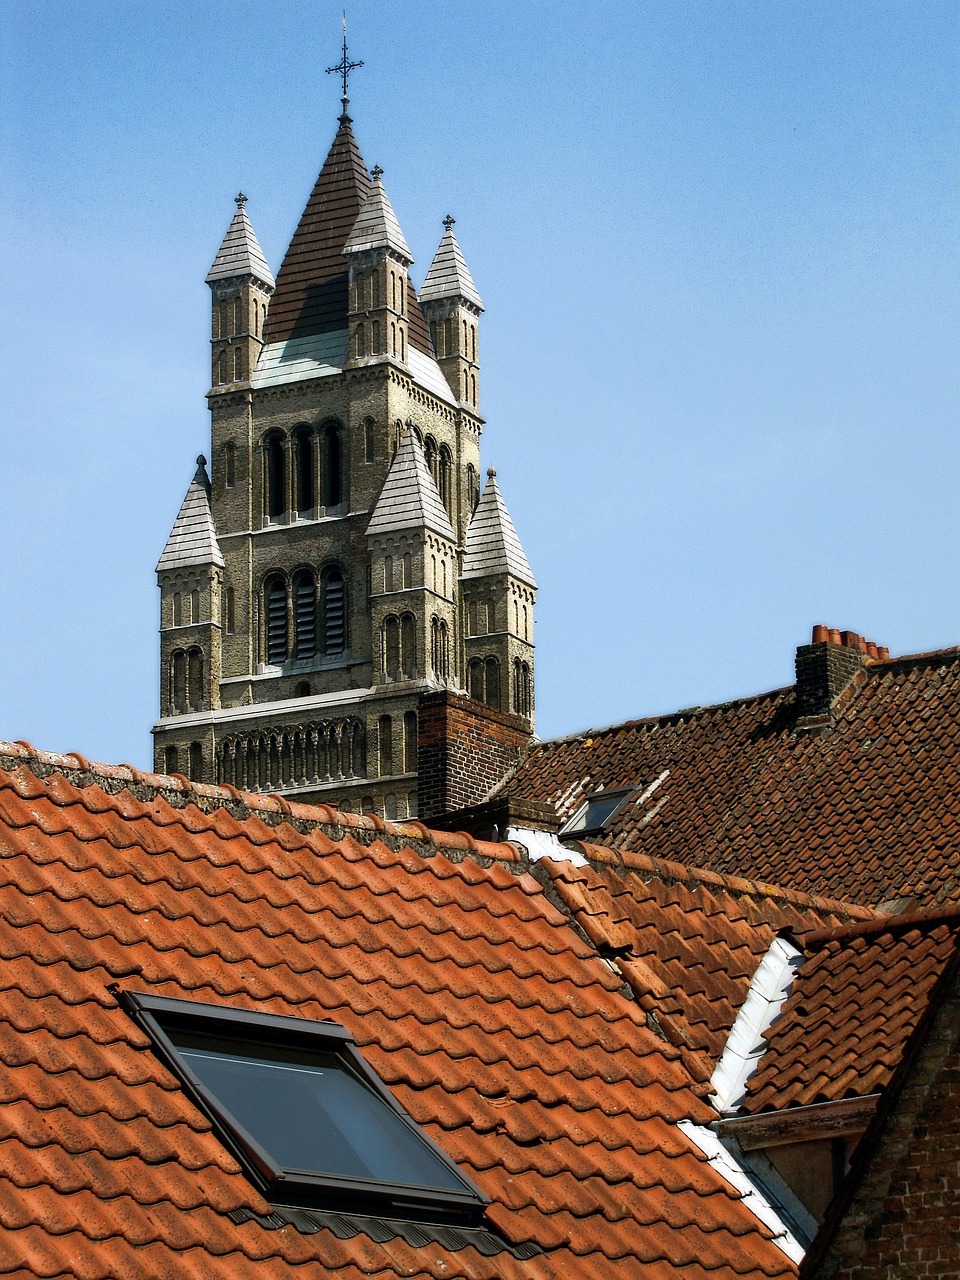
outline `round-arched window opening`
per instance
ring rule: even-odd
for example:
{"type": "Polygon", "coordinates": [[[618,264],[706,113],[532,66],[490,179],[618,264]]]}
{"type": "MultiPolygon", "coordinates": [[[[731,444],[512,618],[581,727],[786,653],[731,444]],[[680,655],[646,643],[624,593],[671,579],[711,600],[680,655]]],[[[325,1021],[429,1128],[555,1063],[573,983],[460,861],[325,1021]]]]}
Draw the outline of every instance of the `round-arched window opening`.
{"type": "Polygon", "coordinates": [[[309,682],[305,681],[301,681],[296,685],[295,692],[295,696],[300,697],[310,696],[312,690],[309,682]]]}

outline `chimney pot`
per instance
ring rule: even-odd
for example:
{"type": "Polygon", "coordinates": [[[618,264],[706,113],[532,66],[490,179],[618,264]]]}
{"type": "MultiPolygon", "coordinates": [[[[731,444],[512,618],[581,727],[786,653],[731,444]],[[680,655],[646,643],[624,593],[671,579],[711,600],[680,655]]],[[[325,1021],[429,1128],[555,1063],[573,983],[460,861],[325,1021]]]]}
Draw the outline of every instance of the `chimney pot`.
{"type": "Polygon", "coordinates": [[[812,638],[812,643],[817,644],[827,642],[829,637],[828,627],[822,625],[817,625],[813,627],[812,638]]]}
{"type": "Polygon", "coordinates": [[[848,630],[841,632],[841,642],[844,647],[854,649],[859,649],[860,638],[858,634],[848,630]]]}
{"type": "Polygon", "coordinates": [[[877,651],[879,660],[884,661],[888,661],[890,656],[889,648],[885,646],[879,646],[877,651]]]}
{"type": "Polygon", "coordinates": [[[843,643],[839,629],[831,628],[829,631],[829,642],[833,644],[840,645],[843,643]]]}
{"type": "Polygon", "coordinates": [[[870,641],[866,643],[866,651],[869,656],[874,659],[878,658],[878,647],[875,642],[870,641]]]}

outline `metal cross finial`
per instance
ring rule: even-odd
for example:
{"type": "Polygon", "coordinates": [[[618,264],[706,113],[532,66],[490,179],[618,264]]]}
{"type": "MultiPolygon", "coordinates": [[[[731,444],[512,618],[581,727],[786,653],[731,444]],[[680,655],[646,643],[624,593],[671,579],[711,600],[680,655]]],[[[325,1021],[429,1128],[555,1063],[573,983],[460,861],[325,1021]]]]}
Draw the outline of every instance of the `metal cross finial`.
{"type": "Polygon", "coordinates": [[[248,198],[241,190],[235,198],[235,202],[240,210],[243,208],[248,198]]]}
{"type": "Polygon", "coordinates": [[[350,61],[348,55],[346,33],[346,16],[344,10],[343,17],[343,36],[342,57],[340,62],[326,69],[327,73],[340,72],[342,79],[342,98],[345,115],[348,101],[348,78],[350,71],[363,66],[363,61],[350,61]]]}
{"type": "Polygon", "coordinates": [[[371,176],[376,182],[383,174],[384,171],[378,163],[371,172],[371,176]]]}
{"type": "Polygon", "coordinates": [[[448,213],[444,219],[443,222],[444,227],[449,231],[455,223],[455,219],[448,213]]]}

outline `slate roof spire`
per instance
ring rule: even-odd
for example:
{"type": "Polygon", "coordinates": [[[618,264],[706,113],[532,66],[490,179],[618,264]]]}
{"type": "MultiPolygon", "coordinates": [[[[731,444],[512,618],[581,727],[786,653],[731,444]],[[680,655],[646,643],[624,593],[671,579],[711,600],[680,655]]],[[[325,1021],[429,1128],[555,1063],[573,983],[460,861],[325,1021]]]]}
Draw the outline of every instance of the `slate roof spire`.
{"type": "Polygon", "coordinates": [[[475,578],[507,573],[535,588],[536,583],[526,557],[496,481],[496,470],[488,468],[488,480],[467,531],[461,578],[475,578]]]}
{"type": "Polygon", "coordinates": [[[344,246],[344,252],[357,252],[365,250],[385,248],[394,250],[408,265],[414,261],[382,182],[383,170],[377,165],[372,172],[372,184],[344,246]]]}
{"type": "Polygon", "coordinates": [[[423,452],[412,425],[408,425],[392,462],[368,526],[366,535],[373,536],[414,529],[428,528],[455,544],[456,538],[450,520],[426,463],[423,452]]]}
{"type": "Polygon", "coordinates": [[[443,223],[445,230],[419,294],[420,301],[424,302],[457,297],[463,298],[482,312],[484,308],[478,292],[453,231],[454,219],[448,214],[443,223]]]}
{"type": "Polygon", "coordinates": [[[156,568],[157,573],[186,567],[224,566],[209,501],[210,483],[205,467],[206,459],[201,454],[197,459],[197,469],[186,494],[156,568]]]}
{"type": "Polygon", "coordinates": [[[372,184],[351,128],[350,117],[344,112],[334,139],[280,267],[265,329],[265,342],[269,344],[347,328],[348,309],[348,267],[342,252],[372,184]]]}
{"type": "Polygon", "coordinates": [[[205,280],[209,284],[221,280],[252,276],[273,288],[275,281],[245,209],[247,198],[241,191],[235,199],[237,209],[205,280]]]}

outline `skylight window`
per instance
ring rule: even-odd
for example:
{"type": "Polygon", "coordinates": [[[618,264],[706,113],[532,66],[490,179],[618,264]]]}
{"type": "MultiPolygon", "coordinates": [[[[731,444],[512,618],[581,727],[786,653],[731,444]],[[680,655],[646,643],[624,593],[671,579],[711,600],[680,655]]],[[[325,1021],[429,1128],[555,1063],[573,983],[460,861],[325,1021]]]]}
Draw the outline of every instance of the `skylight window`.
{"type": "Polygon", "coordinates": [[[633,788],[614,790],[604,790],[592,793],[559,832],[559,838],[576,837],[600,833],[634,792],[633,788]]]}
{"type": "Polygon", "coordinates": [[[121,1004],[152,1039],[156,1053],[182,1082],[185,1091],[208,1116],[220,1138],[231,1149],[263,1192],[277,1203],[469,1225],[480,1223],[487,1200],[401,1108],[359,1053],[350,1034],[338,1024],[254,1013],[140,994],[121,993],[121,1004]]]}

